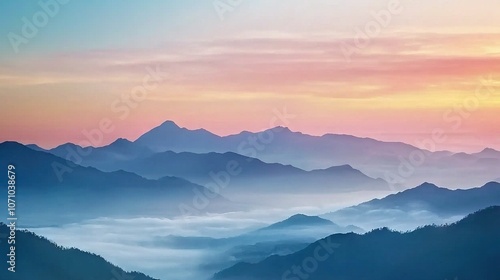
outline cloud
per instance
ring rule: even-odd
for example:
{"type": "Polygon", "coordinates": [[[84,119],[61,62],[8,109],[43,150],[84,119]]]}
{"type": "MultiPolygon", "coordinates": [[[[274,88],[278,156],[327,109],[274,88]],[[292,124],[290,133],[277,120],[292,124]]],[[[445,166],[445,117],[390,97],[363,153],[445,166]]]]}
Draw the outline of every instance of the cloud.
{"type": "Polygon", "coordinates": [[[215,272],[202,267],[213,260],[216,255],[223,252],[212,250],[176,249],[157,243],[157,238],[170,235],[185,236],[206,236],[218,238],[238,235],[267,225],[296,213],[306,211],[314,211],[313,208],[299,208],[297,209],[276,209],[258,210],[250,212],[238,212],[172,219],[162,218],[125,218],[121,219],[103,218],[89,220],[84,222],[65,225],[58,227],[32,228],[30,230],[51,240],[62,246],[73,247],[100,255],[110,262],[127,270],[134,270],[143,272],[162,279],[204,279],[215,272]]]}
{"type": "Polygon", "coordinates": [[[305,93],[334,98],[372,98],[378,96],[404,94],[424,89],[434,84],[466,82],[488,73],[500,73],[500,34],[458,34],[398,33],[371,39],[365,48],[357,49],[354,43],[355,33],[350,36],[320,33],[307,36],[285,36],[266,34],[214,40],[198,40],[169,43],[160,48],[124,50],[99,50],[77,53],[61,53],[48,57],[17,62],[4,69],[0,68],[0,76],[9,76],[20,84],[38,81],[67,83],[72,81],[85,83],[104,82],[118,83],[140,78],[146,67],[160,64],[167,74],[166,84],[170,86],[183,86],[191,92],[218,91],[237,93],[272,91],[288,95],[305,93]],[[357,50],[348,63],[341,49],[341,43],[347,43],[357,50]]]}

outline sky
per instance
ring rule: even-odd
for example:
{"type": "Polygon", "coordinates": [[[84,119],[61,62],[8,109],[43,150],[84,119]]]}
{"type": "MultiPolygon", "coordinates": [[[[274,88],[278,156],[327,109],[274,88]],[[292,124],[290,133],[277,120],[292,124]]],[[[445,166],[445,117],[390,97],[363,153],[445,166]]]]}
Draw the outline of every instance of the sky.
{"type": "Polygon", "coordinates": [[[376,138],[385,141],[400,141],[415,145],[439,132],[447,136],[436,145],[441,150],[476,152],[488,147],[500,150],[500,31],[499,2],[495,0],[421,0],[290,0],[138,1],[58,0],[25,1],[5,0],[0,3],[0,141],[12,140],[51,148],[63,143],[84,141],[91,132],[101,131],[103,136],[98,145],[105,145],[120,137],[132,140],[166,120],[172,120],[181,126],[193,129],[204,128],[220,135],[234,134],[243,130],[256,131],[267,129],[276,109],[296,116],[286,125],[292,130],[314,135],[337,133],[376,138]]]}

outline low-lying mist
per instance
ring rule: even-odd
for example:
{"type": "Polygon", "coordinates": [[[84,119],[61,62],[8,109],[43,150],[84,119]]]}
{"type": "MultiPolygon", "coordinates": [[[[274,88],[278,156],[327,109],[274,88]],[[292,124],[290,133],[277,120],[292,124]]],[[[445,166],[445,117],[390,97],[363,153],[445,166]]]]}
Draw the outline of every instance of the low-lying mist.
{"type": "Polygon", "coordinates": [[[180,217],[175,219],[159,218],[136,218],[124,219],[102,218],[54,227],[27,228],[28,229],[53,241],[59,245],[67,247],[74,247],[100,255],[112,263],[121,267],[126,270],[136,270],[160,279],[208,279],[220,268],[207,269],[214,260],[214,256],[222,253],[229,248],[178,249],[170,248],[157,240],[159,238],[173,235],[178,236],[199,236],[217,238],[222,238],[240,235],[265,226],[284,218],[298,211],[307,212],[318,212],[316,208],[300,208],[285,210],[278,209],[208,215],[196,217],[180,217]]]}
{"type": "MultiPolygon", "coordinates": [[[[298,213],[317,215],[327,212],[327,209],[316,207],[302,207],[286,209],[266,209],[243,212],[236,212],[220,214],[212,214],[201,216],[179,217],[174,219],[160,218],[100,218],[77,223],[51,227],[29,228],[28,229],[53,241],[59,245],[67,247],[74,247],[100,255],[110,262],[127,270],[139,271],[160,279],[172,279],[185,280],[210,278],[214,273],[231,265],[235,260],[230,258],[227,253],[233,246],[194,246],[187,249],[160,241],[170,236],[222,238],[233,237],[251,232],[287,218],[298,213]]],[[[419,215],[415,226],[431,223],[449,222],[434,216],[430,217],[419,215]]],[[[402,228],[397,223],[399,219],[386,219],[372,224],[383,225],[392,228],[402,228]]],[[[332,221],[342,225],[353,224],[359,226],[355,221],[345,220],[338,216],[338,221],[332,221]]],[[[292,252],[302,248],[290,245],[289,251],[286,247],[282,251],[292,252]]],[[[377,215],[371,218],[380,218],[386,214],[381,216],[377,215]]],[[[369,230],[372,228],[363,228],[369,230]]]]}

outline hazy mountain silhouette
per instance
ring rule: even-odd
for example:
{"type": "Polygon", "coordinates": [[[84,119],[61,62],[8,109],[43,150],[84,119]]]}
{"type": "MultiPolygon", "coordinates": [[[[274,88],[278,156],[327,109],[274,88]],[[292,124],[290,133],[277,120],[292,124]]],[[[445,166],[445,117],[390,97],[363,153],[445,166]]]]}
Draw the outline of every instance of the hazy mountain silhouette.
{"type": "Polygon", "coordinates": [[[46,150],[35,144],[27,144],[29,145],[24,145],[27,147],[36,151],[43,151],[45,152],[46,150]]]}
{"type": "Polygon", "coordinates": [[[256,262],[274,254],[281,255],[289,254],[304,248],[309,244],[319,239],[334,233],[341,233],[352,232],[363,233],[363,229],[354,226],[342,227],[328,220],[315,216],[309,216],[302,214],[296,214],[284,220],[250,232],[233,237],[223,238],[176,236],[173,235],[157,238],[155,245],[178,249],[206,249],[213,250],[214,254],[210,262],[205,264],[206,268],[214,269],[215,268],[219,270],[242,261],[256,262]],[[218,254],[214,252],[223,252],[218,254]]]}
{"type": "Polygon", "coordinates": [[[201,248],[222,247],[220,246],[229,247],[247,245],[266,242],[278,243],[282,241],[291,242],[289,241],[311,242],[317,239],[333,233],[355,232],[360,233],[365,232],[361,228],[351,225],[347,227],[343,227],[336,224],[329,220],[321,218],[317,216],[309,216],[302,214],[297,214],[284,220],[256,230],[247,233],[232,237],[224,238],[196,237],[182,236],[176,236],[172,235],[160,238],[164,244],[178,248],[188,249],[201,248]]]}
{"type": "MultiPolygon", "coordinates": [[[[0,261],[4,264],[0,272],[0,279],[19,280],[35,279],[72,280],[109,280],[116,279],[151,280],[154,279],[141,273],[133,272],[126,272],[97,255],[79,250],[74,248],[64,248],[50,241],[45,238],[28,231],[22,231],[16,230],[16,272],[14,273],[8,271],[6,266],[8,249],[9,245],[3,239],[0,247],[4,253],[0,254],[0,261]]],[[[4,224],[0,222],[0,235],[9,235],[9,228],[4,224]]]]}
{"type": "Polygon", "coordinates": [[[401,154],[412,151],[415,147],[402,143],[387,143],[367,138],[362,138],[346,135],[327,134],[323,136],[313,136],[297,132],[293,132],[284,127],[277,127],[256,133],[245,131],[238,134],[221,137],[203,129],[193,130],[181,128],[171,121],[166,121],[158,127],[154,128],[137,139],[135,143],[148,147],[158,152],[165,151],[205,153],[210,152],[236,152],[247,156],[254,157],[253,150],[257,157],[268,162],[278,162],[287,164],[300,159],[307,161],[308,159],[322,154],[328,158],[335,154],[336,157],[328,159],[334,164],[321,164],[313,166],[313,160],[307,168],[328,168],[329,166],[353,163],[357,156],[366,161],[367,155],[378,154],[401,154]],[[257,145],[251,145],[249,139],[264,139],[264,135],[271,135],[272,141],[266,139],[257,145]],[[284,159],[285,154],[289,160],[284,159]]]}
{"type": "Polygon", "coordinates": [[[472,154],[474,156],[482,158],[493,158],[500,159],[500,151],[494,150],[496,149],[489,148],[485,148],[485,149],[478,153],[472,154]]]}
{"type": "Polygon", "coordinates": [[[276,230],[289,229],[294,227],[313,226],[326,226],[335,225],[332,221],[321,218],[317,216],[310,216],[302,214],[296,214],[280,222],[278,222],[260,230],[276,230]]]}
{"type": "Polygon", "coordinates": [[[342,209],[322,216],[339,222],[346,222],[353,223],[370,228],[383,226],[396,225],[401,226],[407,224],[418,223],[418,218],[422,217],[422,221],[426,221],[426,216],[432,215],[444,218],[459,217],[478,210],[495,205],[500,205],[500,183],[494,182],[490,182],[481,187],[463,190],[450,190],[445,188],[441,188],[429,183],[425,183],[415,188],[393,194],[381,199],[376,199],[354,206],[342,209]],[[365,226],[370,223],[372,226],[365,226]]]}
{"type": "MultiPolygon", "coordinates": [[[[203,129],[191,130],[180,127],[171,121],[167,121],[145,133],[131,144],[130,140],[125,154],[107,151],[112,149],[115,143],[106,147],[96,148],[88,155],[83,158],[82,165],[96,167],[104,171],[116,170],[117,162],[130,159],[134,156],[138,158],[145,158],[153,153],[170,151],[178,153],[186,152],[197,153],[222,153],[231,152],[263,161],[295,166],[304,170],[326,169],[332,166],[349,165],[371,177],[383,179],[402,189],[428,181],[436,182],[441,185],[450,185],[458,187],[471,187],[495,179],[500,172],[500,152],[488,148],[479,153],[471,154],[460,153],[456,154],[445,151],[427,151],[408,144],[397,142],[384,142],[369,138],[362,138],[348,135],[328,134],[321,136],[314,136],[292,131],[283,127],[276,127],[260,132],[252,132],[244,131],[238,134],[221,137],[203,129]],[[459,178],[455,175],[467,171],[468,176],[459,178]]],[[[81,148],[73,144],[65,144],[49,151],[63,158],[68,157],[68,149],[73,150],[81,148]]],[[[431,150],[433,145],[424,145],[431,150]]]]}
{"type": "Polygon", "coordinates": [[[67,143],[46,151],[59,157],[76,163],[83,166],[90,166],[95,167],[103,171],[115,171],[121,169],[116,167],[120,165],[120,163],[138,159],[154,154],[149,148],[135,144],[126,139],[120,138],[110,144],[102,147],[83,147],[71,143],[67,143]]]}
{"type": "Polygon", "coordinates": [[[263,228],[256,231],[259,233],[263,233],[279,231],[284,231],[280,234],[286,235],[288,231],[289,232],[295,230],[299,231],[310,228],[311,229],[316,229],[321,228],[328,231],[337,233],[354,231],[355,232],[361,233],[364,231],[362,229],[351,225],[350,228],[342,227],[329,220],[322,218],[318,216],[310,216],[302,214],[296,214],[284,220],[263,228]]]}
{"type": "Polygon", "coordinates": [[[351,225],[344,227],[340,226],[329,220],[321,218],[317,216],[310,216],[302,214],[296,214],[284,220],[256,230],[247,233],[232,237],[224,238],[177,236],[171,235],[160,238],[164,243],[177,248],[191,249],[196,248],[207,248],[223,246],[230,247],[238,245],[246,245],[265,242],[275,242],[295,240],[296,241],[313,241],[317,239],[333,233],[345,233],[350,232],[363,233],[364,229],[351,225]]]}
{"type": "Polygon", "coordinates": [[[19,214],[23,216],[23,223],[50,223],[51,220],[58,224],[85,218],[100,217],[111,215],[118,216],[142,216],[147,214],[155,216],[175,216],[183,214],[180,208],[181,203],[195,209],[196,198],[196,194],[209,194],[210,199],[208,205],[195,210],[202,212],[209,211],[214,212],[239,209],[235,205],[219,195],[215,194],[203,187],[176,177],[165,177],[158,180],[149,180],[129,172],[121,171],[106,173],[91,167],[84,167],[75,165],[49,153],[35,151],[15,142],[5,142],[0,144],[0,165],[5,166],[13,163],[16,167],[18,190],[17,194],[19,199],[25,206],[19,208],[19,214]]]}
{"type": "Polygon", "coordinates": [[[457,223],[445,226],[427,226],[408,233],[393,232],[385,228],[372,231],[363,235],[353,234],[334,234],[312,244],[302,250],[286,256],[272,256],[258,263],[240,263],[216,274],[213,279],[249,280],[294,279],[327,280],[334,279],[400,280],[401,279],[497,279],[500,269],[496,262],[500,257],[500,206],[488,208],[468,216],[457,223]]]}
{"type": "Polygon", "coordinates": [[[348,165],[337,166],[319,170],[307,171],[288,165],[273,163],[266,163],[258,159],[243,156],[233,152],[219,153],[214,152],[202,154],[187,152],[176,153],[171,151],[154,153],[149,149],[124,139],[120,139],[107,146],[88,150],[88,154],[84,156],[78,156],[77,152],[83,150],[85,154],[88,148],[83,148],[73,144],[64,144],[47,152],[69,160],[83,166],[92,166],[104,171],[110,171],[123,170],[132,172],[150,179],[156,179],[166,176],[180,177],[202,185],[214,182],[214,177],[211,173],[216,174],[222,171],[226,171],[230,162],[237,164],[236,170],[242,170],[235,176],[231,176],[231,187],[228,191],[244,192],[245,191],[286,192],[290,193],[305,192],[311,193],[324,192],[371,190],[388,190],[389,186],[384,180],[371,178],[348,165]]]}
{"type": "Polygon", "coordinates": [[[388,184],[384,180],[371,178],[347,165],[333,167],[323,170],[306,171],[289,165],[262,162],[261,160],[243,156],[232,152],[222,154],[218,153],[197,154],[188,152],[178,153],[167,151],[133,161],[125,162],[119,167],[149,178],[156,178],[167,175],[185,178],[199,184],[206,184],[214,181],[213,175],[226,170],[229,163],[237,164],[236,170],[240,170],[237,175],[231,177],[231,187],[228,191],[254,191],[259,190],[263,192],[291,192],[295,193],[306,192],[310,193],[321,192],[351,191],[364,190],[389,190],[388,184]]]}
{"type": "Polygon", "coordinates": [[[176,151],[180,152],[184,151],[201,152],[206,152],[217,151],[216,147],[220,145],[220,140],[223,138],[203,129],[193,130],[189,130],[185,128],[181,128],[172,121],[166,121],[159,126],[154,128],[141,136],[136,140],[134,142],[142,146],[148,147],[155,151],[176,151]]]}
{"type": "MultiPolygon", "coordinates": [[[[202,129],[194,130],[178,127],[173,121],[168,121],[137,138],[135,143],[147,147],[157,152],[167,151],[204,153],[215,152],[234,152],[246,156],[258,158],[266,162],[273,162],[292,165],[305,170],[319,169],[348,164],[361,171],[371,177],[387,179],[399,176],[394,183],[407,186],[416,185],[426,181],[431,181],[444,185],[451,185],[459,187],[468,187],[481,184],[497,177],[500,172],[498,151],[487,149],[479,153],[470,155],[473,161],[456,159],[451,152],[443,151],[432,152],[399,142],[384,142],[369,138],[362,138],[348,135],[328,134],[321,136],[314,136],[291,131],[287,128],[277,127],[256,133],[245,131],[237,134],[221,137],[202,129]],[[463,172],[469,172],[465,178],[458,178],[454,175],[463,172]],[[412,164],[410,158],[418,158],[419,164],[412,164]],[[403,172],[410,176],[401,176],[402,170],[409,170],[403,172]]],[[[432,150],[432,145],[421,144],[432,150]]]]}

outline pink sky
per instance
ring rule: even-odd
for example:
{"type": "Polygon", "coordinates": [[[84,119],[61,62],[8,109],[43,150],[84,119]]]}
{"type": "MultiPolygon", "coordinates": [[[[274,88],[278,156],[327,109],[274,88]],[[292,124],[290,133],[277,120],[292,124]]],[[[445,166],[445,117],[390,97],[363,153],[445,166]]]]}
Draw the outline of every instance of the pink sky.
{"type": "MultiPolygon", "coordinates": [[[[104,135],[102,146],[121,136],[132,140],[167,119],[189,128],[205,128],[219,135],[233,134],[245,130],[256,131],[267,129],[274,110],[284,108],[296,116],[288,126],[293,130],[315,135],[340,133],[412,144],[429,137],[437,128],[447,134],[447,141],[438,145],[438,149],[473,152],[489,146],[500,150],[500,20],[466,17],[433,10],[428,2],[416,10],[408,6],[375,36],[347,59],[341,46],[354,46],[357,29],[374,20],[371,14],[387,8],[387,1],[374,1],[363,10],[358,5],[328,8],[323,0],[311,4],[295,0],[274,18],[261,1],[237,7],[234,17],[221,22],[214,18],[198,28],[183,27],[176,37],[160,36],[145,45],[56,50],[33,52],[2,58],[0,66],[1,128],[0,141],[11,140],[51,147],[67,142],[78,142],[86,138],[82,131],[96,129],[104,118],[113,122],[113,131],[104,135]],[[161,81],[150,81],[144,100],[131,101],[131,92],[144,85],[150,69],[158,68],[162,77],[161,81]],[[353,10],[352,21],[340,21],[345,12],[353,10]],[[293,21],[289,18],[303,8],[305,12],[293,21]]],[[[457,1],[456,9],[473,10],[485,16],[491,11],[457,1]]]]}

